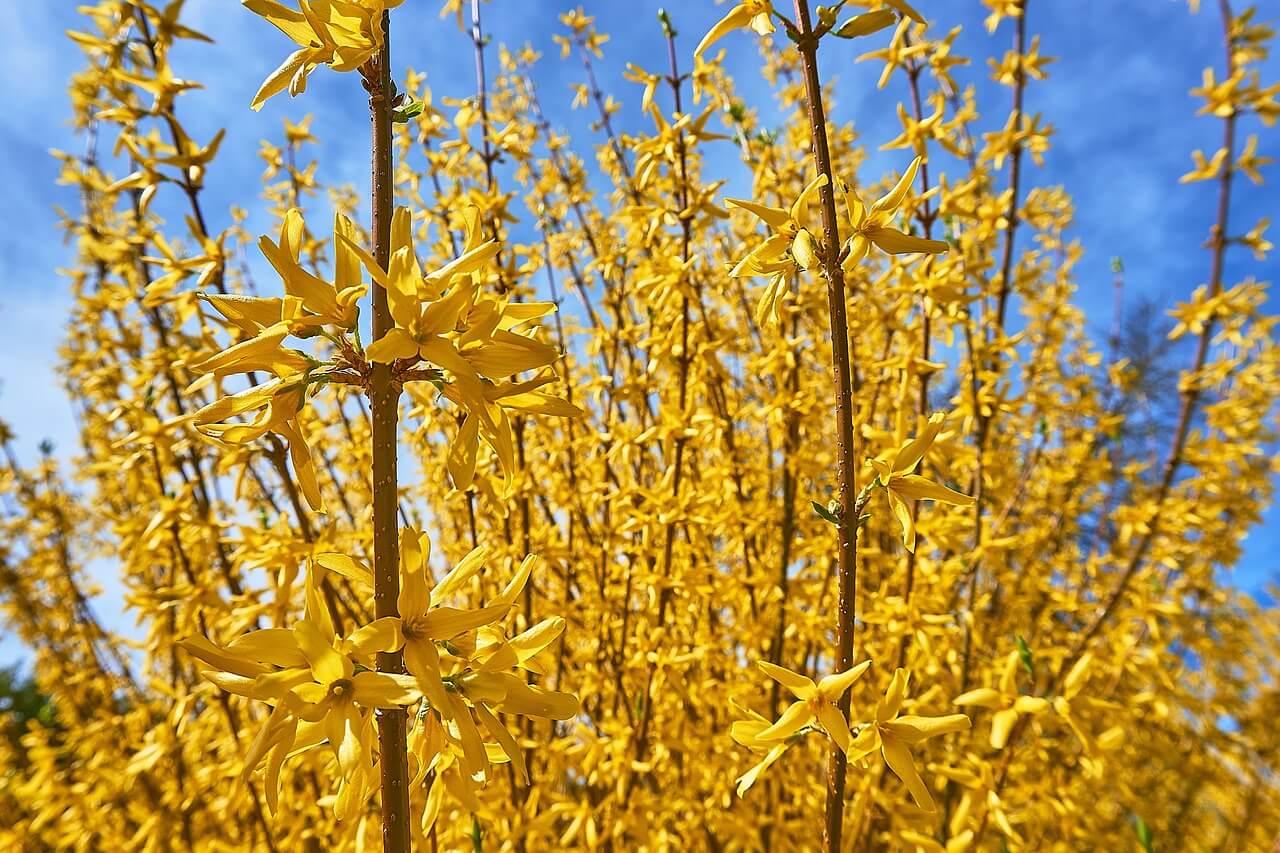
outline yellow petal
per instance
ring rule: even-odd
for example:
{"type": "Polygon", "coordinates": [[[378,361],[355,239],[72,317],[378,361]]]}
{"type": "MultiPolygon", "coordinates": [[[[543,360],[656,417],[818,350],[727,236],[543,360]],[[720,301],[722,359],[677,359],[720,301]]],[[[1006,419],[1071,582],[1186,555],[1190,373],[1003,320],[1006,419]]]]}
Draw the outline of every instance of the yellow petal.
{"type": "Polygon", "coordinates": [[[799,700],[790,705],[782,714],[777,721],[758,735],[758,739],[762,741],[779,740],[786,739],[814,721],[815,717],[812,709],[807,701],[799,700]]]}
{"type": "Polygon", "coordinates": [[[449,445],[447,459],[447,467],[455,488],[461,491],[467,490],[473,482],[478,448],[478,418],[473,415],[468,415],[464,419],[457,436],[449,445]]]}
{"type": "Polygon", "coordinates": [[[317,554],[313,559],[315,563],[343,577],[353,581],[370,590],[374,585],[372,572],[368,566],[361,561],[344,554],[332,553],[317,554]]]}
{"type": "Polygon", "coordinates": [[[304,619],[295,624],[292,630],[298,646],[306,658],[317,681],[323,684],[328,684],[351,675],[353,666],[349,659],[337,652],[331,645],[333,639],[321,632],[314,622],[304,619]]]}
{"type": "Polygon", "coordinates": [[[807,699],[813,696],[817,688],[814,682],[809,678],[793,671],[766,661],[758,661],[757,665],[765,674],[785,687],[799,699],[807,699]]]}
{"type": "Polygon", "coordinates": [[[509,645],[516,653],[518,660],[522,663],[534,657],[557,639],[565,629],[566,623],[563,617],[555,616],[544,620],[509,640],[509,645]]]}
{"type": "Polygon", "coordinates": [[[522,784],[528,784],[528,776],[523,753],[508,730],[497,717],[482,704],[475,704],[474,709],[476,718],[486,730],[491,734],[501,747],[506,756],[510,759],[517,773],[517,780],[522,784]]]}
{"type": "Polygon", "coordinates": [[[743,3],[739,3],[727,14],[716,23],[704,36],[695,49],[694,56],[698,57],[708,48],[726,34],[734,29],[745,27],[751,23],[753,15],[749,8],[743,3]]]}
{"type": "Polygon", "coordinates": [[[988,708],[999,708],[1002,703],[1002,696],[1000,692],[990,688],[979,688],[965,693],[955,698],[952,704],[963,706],[974,706],[988,708]]]}
{"type": "Polygon", "coordinates": [[[432,590],[430,596],[431,605],[435,605],[446,598],[464,587],[483,566],[488,554],[488,549],[483,546],[479,546],[467,554],[432,590]]]}
{"type": "Polygon", "coordinates": [[[379,339],[371,343],[367,348],[365,354],[369,360],[378,363],[390,363],[398,359],[418,357],[419,353],[419,346],[406,331],[397,327],[389,330],[379,339]]]}
{"type": "MultiPolygon", "coordinates": [[[[902,529],[904,547],[910,552],[914,553],[916,542],[916,532],[910,509],[902,499],[890,488],[886,494],[890,506],[902,529]]],[[[896,478],[893,482],[897,483],[896,478]]]]}
{"type": "Polygon", "coordinates": [[[243,655],[238,655],[213,643],[203,636],[195,635],[178,640],[177,644],[191,655],[221,670],[249,679],[267,672],[268,668],[257,663],[243,655]]]}
{"type": "Polygon", "coordinates": [[[504,617],[510,608],[506,604],[490,606],[474,610],[469,610],[450,607],[437,607],[430,610],[424,618],[421,630],[427,636],[436,640],[447,640],[467,631],[489,624],[504,617]]]}
{"type": "Polygon", "coordinates": [[[885,252],[892,254],[925,253],[937,254],[944,253],[949,250],[949,244],[943,241],[934,240],[908,235],[901,231],[890,227],[880,227],[868,230],[868,236],[873,243],[885,252]]]}
{"type": "Polygon", "coordinates": [[[724,199],[726,205],[743,209],[751,213],[775,230],[783,228],[791,219],[789,212],[785,209],[766,206],[748,200],[731,198],[724,199]]]}
{"type": "Polygon", "coordinates": [[[882,724],[885,729],[892,733],[895,738],[909,744],[915,744],[936,736],[966,730],[971,726],[969,718],[962,713],[935,717],[908,715],[902,716],[882,724]]]}
{"type": "Polygon", "coordinates": [[[526,555],[517,571],[505,586],[502,592],[489,603],[493,605],[512,605],[525,587],[534,569],[539,567],[542,563],[541,558],[535,555],[526,555]]]}
{"type": "Polygon", "coordinates": [[[929,791],[915,768],[911,755],[905,744],[892,737],[885,737],[883,741],[882,752],[889,767],[904,783],[918,806],[929,813],[936,809],[929,791]]]}
{"type": "Polygon", "coordinates": [[[889,487],[890,491],[912,500],[932,500],[960,506],[968,506],[974,503],[975,499],[919,475],[911,474],[893,478],[889,487]]]}
{"type": "Polygon", "coordinates": [[[254,631],[239,637],[227,646],[228,652],[249,657],[256,661],[284,668],[308,666],[307,662],[297,644],[292,632],[283,628],[273,628],[254,631]]]}
{"type": "Polygon", "coordinates": [[[942,413],[935,413],[928,420],[923,428],[914,439],[902,446],[894,456],[891,469],[893,475],[905,474],[911,472],[923,457],[936,438],[942,427],[945,417],[942,413]]]}
{"type": "Polygon", "coordinates": [[[284,90],[290,83],[305,67],[308,55],[312,52],[307,48],[301,48],[288,56],[262,83],[251,101],[251,109],[259,111],[267,100],[284,90]]]}
{"type": "Polygon", "coordinates": [[[395,652],[403,646],[404,638],[401,629],[401,619],[389,616],[377,619],[353,632],[346,640],[346,647],[362,655],[371,655],[378,652],[395,652]]]}
{"type": "Polygon", "coordinates": [[[787,748],[787,744],[783,743],[775,746],[768,752],[764,758],[736,780],[736,795],[741,798],[754,784],[760,774],[779,758],[787,748]]]}
{"type": "Polygon", "coordinates": [[[819,705],[817,712],[817,717],[823,728],[836,744],[842,752],[847,752],[850,745],[851,735],[846,721],[835,705],[824,702],[819,705]]]}
{"type": "Polygon", "coordinates": [[[498,708],[506,712],[557,720],[566,720],[576,715],[580,708],[579,700],[571,694],[551,691],[528,685],[518,678],[509,677],[510,681],[506,697],[498,708]]]}
{"type": "Polygon", "coordinates": [[[309,446],[294,421],[290,420],[275,425],[274,429],[286,439],[291,460],[298,484],[308,505],[314,511],[320,513],[325,512],[322,497],[309,446]]]}
{"type": "Polygon", "coordinates": [[[362,671],[352,676],[353,694],[356,702],[367,707],[390,709],[410,704],[421,696],[412,677],[397,674],[368,671],[362,671]]]}
{"type": "Polygon", "coordinates": [[[921,159],[918,155],[912,162],[906,171],[891,190],[884,196],[874,203],[868,213],[868,218],[875,222],[897,210],[908,192],[916,174],[921,159]]]}
{"type": "Polygon", "coordinates": [[[999,750],[1005,746],[1009,736],[1018,716],[1018,712],[1012,708],[1008,708],[995,713],[992,718],[990,741],[992,748],[999,750]]]}
{"type": "Polygon", "coordinates": [[[265,329],[255,337],[240,342],[218,353],[192,365],[191,370],[197,373],[213,373],[236,372],[234,368],[243,362],[261,357],[277,349],[288,333],[287,324],[277,323],[265,329]]]}
{"type": "Polygon", "coordinates": [[[824,173],[819,175],[807,184],[790,209],[790,218],[798,223],[803,218],[808,204],[814,194],[822,188],[827,186],[829,182],[828,176],[824,173]]]}
{"type": "Polygon", "coordinates": [[[890,720],[897,716],[899,710],[905,698],[910,676],[908,672],[902,668],[897,668],[883,700],[879,703],[876,713],[876,720],[881,722],[890,720]]]}
{"type": "Polygon", "coordinates": [[[871,665],[871,661],[867,660],[843,672],[826,676],[818,684],[818,692],[824,697],[833,702],[837,701],[845,692],[871,665]]]}

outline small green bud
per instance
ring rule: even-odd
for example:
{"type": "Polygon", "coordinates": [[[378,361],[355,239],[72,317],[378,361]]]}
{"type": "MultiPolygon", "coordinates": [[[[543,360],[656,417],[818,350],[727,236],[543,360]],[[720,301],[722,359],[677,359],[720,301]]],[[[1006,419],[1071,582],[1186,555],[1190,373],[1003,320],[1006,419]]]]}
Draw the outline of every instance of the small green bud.
{"type": "Polygon", "coordinates": [[[1016,640],[1020,662],[1030,678],[1034,680],[1035,676],[1033,653],[1026,642],[1022,635],[1017,635],[1016,640]]]}
{"type": "Polygon", "coordinates": [[[840,524],[840,516],[842,512],[842,508],[839,502],[835,500],[830,501],[827,506],[823,506],[816,501],[811,500],[811,505],[815,513],[824,520],[838,527],[840,524]]]}

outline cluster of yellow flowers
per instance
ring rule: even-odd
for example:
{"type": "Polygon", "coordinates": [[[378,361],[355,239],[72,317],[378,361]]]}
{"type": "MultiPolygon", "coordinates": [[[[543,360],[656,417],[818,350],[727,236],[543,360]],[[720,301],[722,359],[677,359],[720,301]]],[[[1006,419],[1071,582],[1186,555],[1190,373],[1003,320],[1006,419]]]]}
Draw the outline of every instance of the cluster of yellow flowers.
{"type": "Polygon", "coordinates": [[[370,192],[324,184],[310,145],[369,123],[363,109],[340,127],[298,117],[262,145],[262,202],[279,236],[251,238],[246,209],[210,210],[204,190],[225,134],[198,140],[178,113],[187,91],[174,45],[208,38],[183,22],[183,3],[96,0],[71,38],[87,62],[69,87],[85,152],[56,154],[83,203],[64,219],[76,253],[62,368],[82,432],[73,478],[52,450],[24,462],[1,423],[0,608],[33,655],[40,711],[3,710],[0,846],[12,849],[168,850],[487,849],[725,850],[1268,849],[1280,824],[1280,625],[1275,610],[1221,580],[1275,492],[1280,349],[1264,286],[1248,273],[1268,258],[1267,221],[1238,223],[1239,198],[1264,179],[1279,87],[1264,80],[1273,31],[1253,10],[1219,4],[1226,59],[1194,92],[1224,136],[1216,151],[1196,151],[1185,183],[1214,182],[1220,200],[1205,243],[1209,276],[1152,329],[1123,316],[1124,265],[1114,265],[1119,308],[1110,340],[1097,341],[1074,298],[1079,276],[1070,197],[1035,180],[1056,132],[1032,107],[1052,64],[1031,30],[1038,0],[985,0],[987,31],[1014,41],[989,59],[991,80],[1014,95],[1007,115],[963,82],[956,26],[940,32],[905,0],[731,4],[691,51],[676,10],[636,38],[666,39],[667,68],[628,67],[623,92],[605,92],[597,64],[610,44],[585,9],[565,10],[555,42],[577,68],[572,107],[592,112],[593,140],[570,140],[538,85],[542,59],[532,47],[490,47],[479,3],[440,3],[474,53],[475,92],[442,94],[389,60],[400,0],[243,0],[296,45],[251,101],[301,94],[317,68],[356,73],[372,113],[370,192]],[[897,94],[901,175],[868,179],[854,126],[838,120],[818,59],[876,63],[881,88],[897,94]],[[740,97],[724,60],[753,36],[782,109],[777,128],[740,97]],[[106,629],[95,592],[107,566],[140,630],[128,638],[106,629]],[[652,124],[632,134],[614,126],[624,109],[652,124]],[[724,197],[738,166],[751,190],[724,197]]]}

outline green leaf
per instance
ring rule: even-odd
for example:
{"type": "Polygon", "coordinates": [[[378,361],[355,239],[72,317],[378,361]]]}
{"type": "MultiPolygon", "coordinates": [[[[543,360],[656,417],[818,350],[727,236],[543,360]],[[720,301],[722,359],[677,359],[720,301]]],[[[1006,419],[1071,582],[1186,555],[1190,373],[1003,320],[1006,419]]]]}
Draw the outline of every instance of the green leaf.
{"type": "Polygon", "coordinates": [[[1035,676],[1033,653],[1026,642],[1022,635],[1017,635],[1016,640],[1020,662],[1030,678],[1034,680],[1035,676]]]}
{"type": "Polygon", "coordinates": [[[391,115],[392,123],[406,123],[423,112],[424,104],[411,96],[402,93],[394,100],[391,115]]]}
{"type": "Polygon", "coordinates": [[[1145,853],[1154,853],[1153,836],[1153,832],[1145,822],[1141,816],[1135,814],[1133,817],[1134,829],[1140,843],[1145,853]]]}
{"type": "Polygon", "coordinates": [[[483,849],[482,840],[482,831],[480,823],[477,817],[473,815],[471,833],[471,837],[473,850],[477,853],[482,853],[483,849]]]}
{"type": "Polygon", "coordinates": [[[824,520],[838,527],[840,524],[840,518],[837,513],[840,508],[838,502],[832,501],[830,505],[826,507],[811,499],[811,505],[815,513],[824,520]],[[836,511],[831,508],[833,504],[836,511]]]}

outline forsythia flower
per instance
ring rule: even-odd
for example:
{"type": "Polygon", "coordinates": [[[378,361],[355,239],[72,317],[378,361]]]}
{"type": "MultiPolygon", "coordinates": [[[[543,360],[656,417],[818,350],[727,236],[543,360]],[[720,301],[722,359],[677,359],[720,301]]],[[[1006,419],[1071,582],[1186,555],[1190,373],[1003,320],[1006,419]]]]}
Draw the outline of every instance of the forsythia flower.
{"type": "Polygon", "coordinates": [[[1052,703],[1055,713],[1066,721],[1068,725],[1080,740],[1087,755],[1094,756],[1102,749],[1107,749],[1117,744],[1124,737],[1123,729],[1112,726],[1096,738],[1087,726],[1083,716],[1089,713],[1108,717],[1121,709],[1116,703],[1081,695],[1088,680],[1089,671],[1094,659],[1092,653],[1085,653],[1072,667],[1063,681],[1060,695],[1054,697],[1052,703]]]}
{"type": "Polygon", "coordinates": [[[1041,697],[1022,695],[1018,691],[1016,681],[1019,653],[1015,650],[1007,655],[997,688],[980,688],[966,692],[953,700],[953,704],[960,706],[976,706],[995,710],[992,720],[990,738],[991,747],[998,750],[1003,748],[1018,717],[1023,714],[1039,714],[1049,707],[1049,701],[1041,697]]]}
{"type": "Polygon", "coordinates": [[[844,672],[826,676],[816,684],[808,677],[765,661],[758,661],[757,666],[773,679],[785,687],[796,697],[797,701],[787,708],[776,722],[755,736],[761,741],[785,739],[816,720],[842,750],[849,750],[850,738],[848,724],[836,706],[841,696],[871,666],[871,661],[865,661],[844,672]]]}
{"type": "Polygon", "coordinates": [[[378,619],[338,638],[318,589],[330,571],[371,592],[373,574],[362,561],[340,553],[317,554],[307,586],[306,616],[290,629],[266,629],[248,633],[224,647],[197,635],[180,641],[184,649],[217,669],[203,673],[209,681],[232,693],[276,704],[251,753],[250,770],[269,751],[273,752],[267,780],[277,789],[280,764],[290,751],[327,739],[338,759],[344,786],[339,789],[339,818],[364,799],[374,748],[368,708],[397,708],[425,700],[421,716],[444,724],[436,736],[425,739],[433,751],[419,756],[424,764],[458,762],[464,774],[454,781],[471,791],[488,776],[491,759],[481,731],[487,733],[524,778],[524,754],[494,711],[557,720],[570,719],[580,708],[574,695],[533,686],[511,672],[512,668],[541,672],[536,657],[563,632],[564,619],[551,617],[510,639],[492,625],[506,616],[540,561],[528,556],[499,595],[481,608],[456,608],[441,602],[465,589],[485,565],[486,549],[474,549],[433,588],[428,588],[425,566],[430,544],[426,536],[411,528],[402,529],[400,543],[402,587],[398,603],[399,616],[378,619]],[[371,671],[376,653],[403,650],[409,675],[371,671]]]}
{"type": "Polygon", "coordinates": [[[889,503],[902,528],[904,546],[910,551],[915,552],[916,530],[906,500],[932,500],[962,506],[972,505],[974,499],[924,477],[913,473],[942,428],[944,417],[942,413],[934,413],[924,426],[924,430],[915,438],[903,444],[895,451],[890,451],[868,461],[877,473],[877,484],[885,488],[889,503]]]}
{"type": "Polygon", "coordinates": [[[320,65],[327,64],[337,71],[351,71],[359,68],[380,50],[383,42],[382,15],[388,9],[398,6],[404,0],[300,0],[300,12],[273,0],[241,0],[247,8],[273,24],[300,47],[267,77],[254,97],[251,107],[258,111],[267,100],[287,87],[292,97],[305,91],[308,75],[320,65]]]}
{"type": "Polygon", "coordinates": [[[917,805],[929,812],[934,810],[933,800],[927,787],[919,776],[907,747],[936,736],[968,729],[971,723],[966,715],[958,714],[933,717],[912,715],[898,716],[905,698],[910,674],[902,668],[897,668],[882,701],[877,704],[874,720],[863,728],[854,739],[846,753],[850,762],[860,761],[879,748],[887,765],[906,785],[917,805]]]}
{"type": "Polygon", "coordinates": [[[772,3],[768,0],[744,0],[736,5],[708,31],[695,49],[694,56],[699,56],[709,47],[733,29],[749,27],[761,36],[775,32],[772,20],[772,3]]]}
{"type": "Polygon", "coordinates": [[[736,779],[736,793],[740,798],[752,787],[761,774],[780,758],[789,746],[789,741],[765,740],[759,736],[775,724],[763,716],[730,700],[730,704],[737,710],[745,714],[747,719],[734,722],[731,727],[731,737],[738,743],[757,753],[764,753],[764,757],[747,771],[736,779]]]}
{"type": "Polygon", "coordinates": [[[809,202],[817,191],[828,184],[827,176],[823,174],[810,181],[789,208],[771,207],[747,200],[730,198],[725,199],[725,204],[746,210],[765,223],[773,233],[741,259],[729,273],[731,277],[767,275],[771,281],[756,307],[756,318],[762,322],[767,315],[777,320],[776,305],[785,290],[786,278],[801,268],[808,270],[819,266],[815,238],[801,223],[809,202]]]}
{"type": "Polygon", "coordinates": [[[1198,181],[1214,179],[1219,175],[1228,152],[1226,148],[1220,148],[1211,158],[1207,159],[1202,151],[1197,148],[1192,154],[1196,168],[1180,177],[1179,183],[1188,183],[1198,181]]]}
{"type": "Polygon", "coordinates": [[[341,333],[355,327],[358,316],[357,301],[366,293],[356,253],[349,247],[355,227],[345,215],[335,214],[333,245],[335,262],[334,282],[324,280],[302,268],[300,260],[306,225],[299,210],[289,209],[282,220],[279,243],[263,235],[259,247],[283,280],[285,297],[258,297],[222,294],[201,294],[230,325],[251,336],[190,366],[194,372],[221,377],[228,374],[261,371],[271,374],[274,379],[209,403],[193,414],[192,423],[202,434],[230,445],[245,445],[272,431],[285,439],[303,495],[312,510],[323,512],[321,492],[300,418],[314,373],[322,363],[282,345],[288,335],[307,337],[330,325],[341,333]],[[254,419],[246,423],[228,420],[260,409],[254,419]]]}
{"type": "MultiPolygon", "coordinates": [[[[272,744],[285,752],[327,740],[338,762],[343,783],[335,811],[341,820],[367,792],[365,767],[372,764],[373,739],[369,709],[400,707],[414,703],[421,695],[412,677],[370,670],[375,652],[395,650],[394,640],[388,642],[386,620],[378,620],[342,639],[337,637],[327,612],[313,587],[308,590],[306,616],[290,630],[275,628],[250,632],[223,648],[198,635],[179,642],[189,653],[218,669],[204,671],[204,678],[227,691],[276,705],[250,755],[254,763],[246,766],[247,773],[272,744]],[[285,715],[312,726],[286,722],[285,715]]],[[[274,810],[279,783],[278,774],[284,755],[273,757],[268,776],[272,789],[268,799],[274,810]]]]}
{"type": "Polygon", "coordinates": [[[946,242],[907,235],[889,225],[904,201],[916,174],[921,158],[917,156],[893,188],[870,207],[869,211],[842,180],[836,185],[844,197],[852,231],[843,248],[842,268],[848,273],[864,258],[872,244],[890,254],[921,253],[944,253],[950,248],[946,242]]]}

